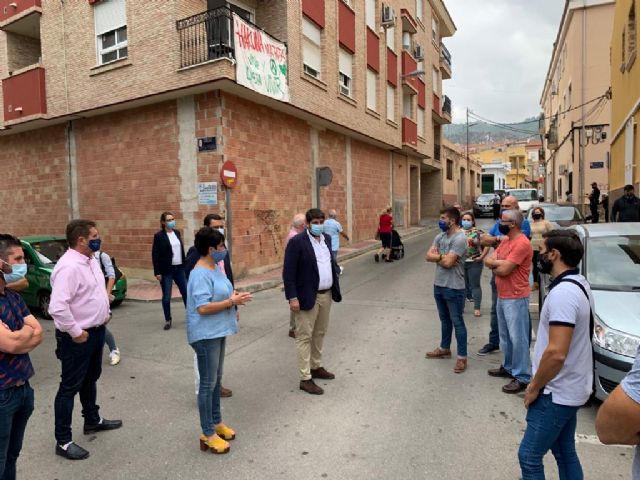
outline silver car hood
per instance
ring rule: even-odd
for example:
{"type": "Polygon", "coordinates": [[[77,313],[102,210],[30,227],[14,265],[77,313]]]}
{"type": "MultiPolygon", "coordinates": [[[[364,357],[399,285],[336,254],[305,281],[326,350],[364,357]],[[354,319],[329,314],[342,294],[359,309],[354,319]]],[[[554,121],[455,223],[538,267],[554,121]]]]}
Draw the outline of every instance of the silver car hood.
{"type": "Polygon", "coordinates": [[[596,311],[596,315],[608,326],[616,330],[636,336],[640,338],[640,292],[632,292],[592,290],[596,311]]]}

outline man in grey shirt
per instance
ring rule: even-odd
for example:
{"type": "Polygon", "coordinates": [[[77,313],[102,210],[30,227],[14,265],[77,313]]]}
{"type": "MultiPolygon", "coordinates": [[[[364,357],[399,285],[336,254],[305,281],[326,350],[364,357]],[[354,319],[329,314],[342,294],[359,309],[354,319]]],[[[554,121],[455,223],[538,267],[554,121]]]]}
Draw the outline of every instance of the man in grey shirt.
{"type": "Polygon", "coordinates": [[[605,444],[635,445],[636,449],[632,473],[632,480],[640,480],[640,356],[640,348],[638,350],[633,367],[619,386],[615,388],[600,408],[596,420],[596,428],[599,439],[605,444]]]}
{"type": "Polygon", "coordinates": [[[454,369],[454,373],[461,373],[467,369],[467,333],[463,316],[465,296],[464,263],[467,247],[466,236],[459,227],[460,217],[460,211],[452,206],[441,210],[439,226],[443,233],[438,234],[426,255],[426,261],[437,264],[434,285],[434,295],[440,318],[442,332],[440,347],[426,354],[426,358],[435,359],[451,358],[451,351],[450,346],[454,328],[457,345],[457,359],[454,369]]]}

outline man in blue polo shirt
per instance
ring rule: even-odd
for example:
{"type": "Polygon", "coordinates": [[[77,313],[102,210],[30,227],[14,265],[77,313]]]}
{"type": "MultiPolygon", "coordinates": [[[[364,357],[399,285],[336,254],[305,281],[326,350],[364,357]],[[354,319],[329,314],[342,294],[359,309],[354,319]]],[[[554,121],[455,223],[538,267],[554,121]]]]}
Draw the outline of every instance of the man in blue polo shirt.
{"type": "Polygon", "coordinates": [[[42,342],[42,329],[35,317],[31,315],[21,296],[6,287],[7,283],[13,283],[24,277],[26,270],[23,251],[19,240],[10,235],[0,233],[0,405],[0,479],[14,480],[16,476],[16,462],[21,450],[27,423],[34,409],[34,393],[28,381],[34,372],[28,353],[42,342]]]}

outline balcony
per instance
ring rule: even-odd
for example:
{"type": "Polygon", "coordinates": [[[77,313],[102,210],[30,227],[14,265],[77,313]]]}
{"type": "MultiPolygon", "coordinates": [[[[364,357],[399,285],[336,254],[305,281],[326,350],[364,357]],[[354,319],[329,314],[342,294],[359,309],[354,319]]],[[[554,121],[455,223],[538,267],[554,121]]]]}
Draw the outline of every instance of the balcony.
{"type": "Polygon", "coordinates": [[[180,68],[186,68],[222,58],[234,59],[233,19],[231,9],[224,7],[211,10],[177,21],[176,26],[179,35],[180,53],[180,68]]]}
{"type": "Polygon", "coordinates": [[[403,50],[401,59],[402,65],[402,79],[403,89],[408,93],[413,94],[417,94],[420,88],[419,83],[419,78],[415,74],[417,71],[417,62],[407,50],[403,50]],[[413,72],[414,76],[407,76],[413,72]]]}
{"type": "Polygon", "coordinates": [[[45,85],[45,72],[41,65],[35,65],[2,80],[3,99],[4,111],[4,120],[5,124],[13,124],[44,117],[47,112],[45,85]]]}
{"type": "Polygon", "coordinates": [[[403,146],[408,146],[414,149],[417,149],[418,136],[417,133],[417,123],[411,119],[403,116],[402,121],[402,140],[403,146]]]}
{"type": "Polygon", "coordinates": [[[442,104],[440,98],[437,94],[433,93],[433,108],[432,106],[433,119],[436,124],[450,124],[452,121],[451,101],[445,94],[442,104]]]}
{"type": "Polygon", "coordinates": [[[452,77],[452,59],[450,53],[443,43],[440,43],[440,68],[442,75],[442,80],[451,79],[452,77]]]}
{"type": "Polygon", "coordinates": [[[41,0],[0,0],[0,30],[17,34],[33,38],[40,38],[40,17],[42,13],[41,4],[41,0]]]}

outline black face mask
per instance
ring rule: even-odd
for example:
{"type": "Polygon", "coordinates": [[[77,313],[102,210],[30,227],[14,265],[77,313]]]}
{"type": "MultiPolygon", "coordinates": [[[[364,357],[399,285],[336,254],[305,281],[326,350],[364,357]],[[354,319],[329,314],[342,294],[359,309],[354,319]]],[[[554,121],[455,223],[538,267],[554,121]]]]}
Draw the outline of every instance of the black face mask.
{"type": "Polygon", "coordinates": [[[533,214],[532,217],[534,220],[538,220],[542,219],[542,214],[533,214]]]}
{"type": "Polygon", "coordinates": [[[552,270],[553,264],[553,262],[549,260],[546,253],[545,254],[541,254],[538,256],[537,263],[537,267],[540,273],[545,274],[550,274],[552,270]]]}

